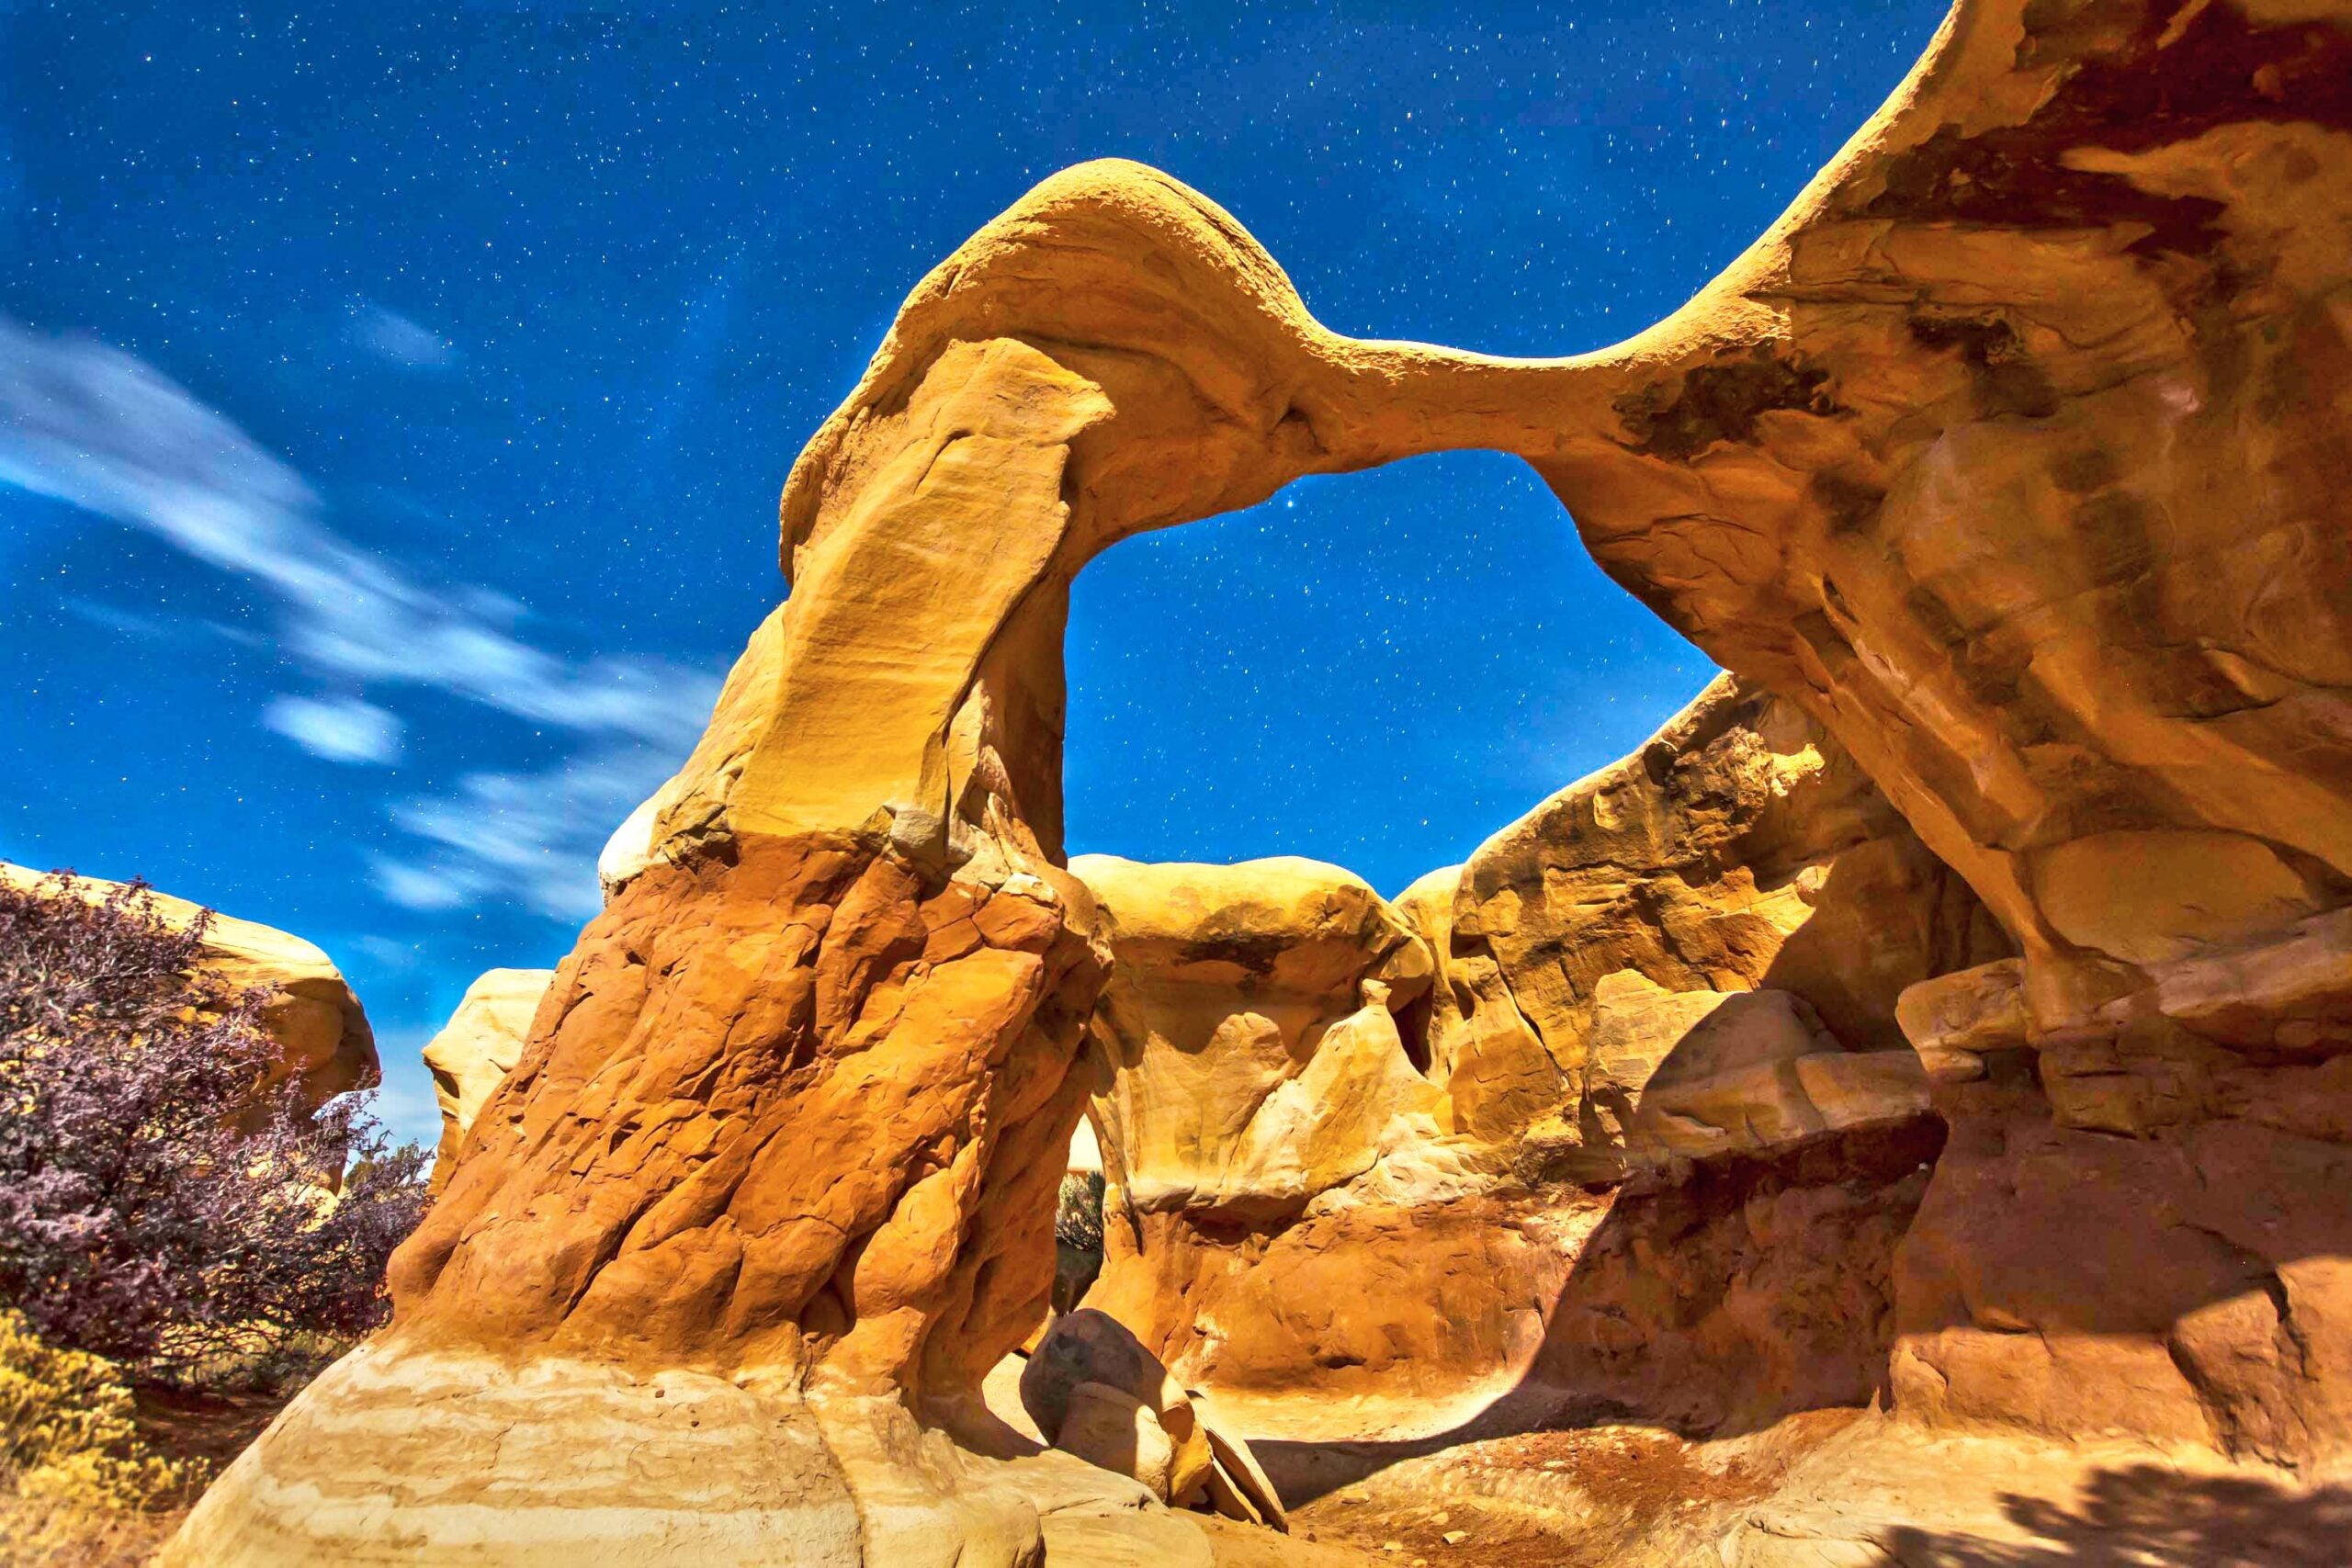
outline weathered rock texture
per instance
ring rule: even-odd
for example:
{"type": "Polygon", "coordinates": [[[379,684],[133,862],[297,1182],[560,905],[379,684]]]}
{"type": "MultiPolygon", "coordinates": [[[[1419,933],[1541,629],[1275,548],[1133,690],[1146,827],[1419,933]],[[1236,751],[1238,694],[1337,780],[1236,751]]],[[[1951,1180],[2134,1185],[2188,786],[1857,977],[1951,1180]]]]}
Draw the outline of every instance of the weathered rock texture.
{"type": "MultiPolygon", "coordinates": [[[[968,1407],[980,1372],[1026,1331],[1050,1275],[1049,1198],[1085,1084],[1068,1070],[1106,965],[1085,888],[1058,870],[1061,643],[1069,582],[1115,539],[1260,500],[1289,479],[1456,446],[1519,452],[1552,483],[1602,567],[1730,669],[1795,703],[1838,741],[2016,941],[2030,1084],[1994,1074],[1952,1090],[1953,1141],[1905,1251],[1896,1397],[1923,1416],[2074,1429],[2154,1424],[2253,1450],[2323,1458],[2346,1451],[2344,1046],[2352,1040],[2352,757],[2344,712],[2352,578],[2342,478],[2352,459],[2352,34],[2344,0],[1962,0],[1917,73],[1767,235],[1670,321],[1599,355],[1540,363],[1340,338],[1310,320],[1276,265],[1212,203],[1133,164],[1088,164],[1046,180],[918,286],[859,385],[797,462],[781,509],[790,601],[755,634],[695,756],[659,796],[508,1081],[484,1108],[519,1135],[472,1141],[393,1277],[396,1320],[365,1363],[314,1386],[190,1517],[182,1562],[347,1558],[356,1518],[411,1562],[517,1561],[408,1484],[458,1462],[454,1434],[359,1467],[335,1413],[435,1384],[434,1357],[493,1356],[548,1403],[507,1408],[478,1494],[543,1520],[550,1556],[591,1537],[586,1516],[551,1506],[573,1477],[572,1393],[679,1369],[809,1402],[857,1511],[859,1542],[796,1549],[804,1561],[1023,1562],[1050,1536],[1035,1498],[967,1490],[912,1427],[968,1407]],[[2113,1347],[2151,1382],[2086,1376],[2071,1347],[2113,1347]],[[2141,1227],[2125,1290],[2115,1283],[2109,1220],[2141,1227]],[[2057,1246],[2018,1242],[2046,1203],[2071,1219],[2057,1246]]],[[[651,1543],[760,1514],[773,1495],[713,1471],[666,1472],[634,1494],[651,1543]]],[[[490,1413],[488,1384],[436,1409],[435,1432],[490,1413]]],[[[1611,1105],[1586,1063],[1573,1147],[1611,1105]]],[[[838,1498],[812,1479],[796,1514],[817,1531],[838,1498]]],[[[604,1435],[649,1430],[650,1400],[604,1435]]]]}
{"type": "Polygon", "coordinates": [[[1101,905],[1114,964],[1093,1025],[1103,1079],[1094,1099],[1111,1177],[1106,1269],[1088,1301],[1131,1325],[1186,1379],[1233,1394],[1325,1393],[1395,1403],[1537,1383],[1558,1397],[1604,1397],[1689,1427],[1870,1397],[1886,1380],[1894,1254],[1939,1142],[1918,1056],[1902,1042],[1895,1000],[1915,984],[2005,952],[2007,942],[1962,883],[1930,855],[1838,744],[1794,705],[1723,677],[1634,756],[1561,792],[1454,867],[1420,880],[1393,908],[1349,874],[1302,861],[1155,867],[1091,856],[1071,863],[1101,905]]]}
{"type": "Polygon", "coordinates": [[[1142,1482],[1164,1501],[1188,1503],[1247,1522],[1287,1529],[1282,1505],[1247,1444],[1236,1433],[1217,1431],[1203,1401],[1182,1386],[1125,1325],[1100,1311],[1080,1309],[1059,1317],[1023,1364],[1017,1389],[1024,1413],[1046,1442],[1142,1482]]]}
{"type": "MultiPolygon", "coordinates": [[[[359,1000],[328,955],[310,942],[281,931],[213,911],[206,929],[202,954],[203,968],[232,987],[267,992],[262,1022],[283,1053],[282,1076],[272,1082],[295,1081],[303,1101],[314,1108],[341,1094],[377,1084],[381,1075],[373,1033],[359,1000]]],[[[202,906],[158,892],[150,893],[158,917],[184,931],[205,912],[202,906]]],[[[20,889],[39,885],[45,874],[0,861],[0,880],[20,889]]],[[[90,901],[101,901],[121,885],[95,878],[75,877],[74,891],[90,901]]]]}
{"type": "Polygon", "coordinates": [[[432,1075],[444,1130],[435,1151],[435,1187],[445,1184],[458,1150],[489,1098],[519,1060],[525,1041],[555,973],[551,970],[499,968],[487,971],[470,985],[449,1020],[423,1050],[423,1061],[432,1075]]]}
{"type": "Polygon", "coordinates": [[[1924,1086],[1895,1017],[1896,998],[1911,984],[2008,953],[2009,942],[1964,883],[1929,852],[1846,750],[1795,704],[1722,676],[1634,755],[1555,795],[1482,846],[1464,867],[1423,878],[1399,900],[1440,956],[1442,977],[1429,1030],[1430,1067],[1448,1086],[1459,1128],[1489,1138],[1539,1130],[1555,1148],[1590,1150],[1584,1168],[1602,1176],[1619,1153],[1641,1161],[1725,1152],[1925,1110],[1924,1086]]]}
{"type": "Polygon", "coordinates": [[[1110,1177],[1137,1212],[1191,1212],[1243,1220],[1295,1216],[1311,1198],[1359,1178],[1390,1149],[1430,1142],[1439,1132],[1440,1093],[1410,1063],[1397,1021],[1427,999],[1433,965],[1428,947],[1372,888],[1340,868],[1294,858],[1223,866],[1153,865],[1090,855],[1070,865],[1095,896],[1115,961],[1092,1028],[1108,1079],[1094,1103],[1110,1177]]]}

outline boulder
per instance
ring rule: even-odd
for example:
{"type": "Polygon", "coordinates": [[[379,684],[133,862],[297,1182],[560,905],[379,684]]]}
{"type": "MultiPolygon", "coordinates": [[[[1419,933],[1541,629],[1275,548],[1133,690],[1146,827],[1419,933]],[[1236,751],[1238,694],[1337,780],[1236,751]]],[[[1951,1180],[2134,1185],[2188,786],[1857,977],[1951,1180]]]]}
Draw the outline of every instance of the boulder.
{"type": "MultiPolygon", "coordinates": [[[[284,1054],[282,1077],[298,1083],[302,1100],[314,1109],[335,1096],[378,1084],[381,1075],[373,1033],[358,998],[329,956],[311,942],[274,928],[216,912],[210,910],[203,939],[202,964],[207,972],[233,987],[266,991],[262,1023],[284,1054]]],[[[184,931],[207,912],[204,906],[151,890],[152,907],[160,919],[184,931]]],[[[0,881],[18,889],[40,886],[46,874],[0,862],[0,881]]],[[[122,885],[94,878],[73,877],[75,895],[93,902],[102,901],[122,885]]]]}
{"type": "Polygon", "coordinates": [[[1054,1446],[1091,1463],[1138,1480],[1163,1502],[1177,1500],[1204,1486],[1208,1458],[1205,1441],[1196,1434],[1182,1452],[1162,1416],[1125,1391],[1099,1382],[1084,1381],[1067,1392],[1064,1416],[1054,1435],[1054,1446]]]}
{"type": "Polygon", "coordinates": [[[552,970],[497,968],[487,971],[470,985],[449,1020],[424,1048],[423,1059],[433,1077],[444,1130],[435,1153],[435,1186],[445,1183],[458,1149],[488,1099],[516,1064],[537,1011],[555,975],[552,970]]]}
{"type": "Polygon", "coordinates": [[[1230,1517],[1284,1530],[1288,1524],[1279,1499],[1247,1443],[1233,1429],[1216,1430],[1199,1397],[1183,1388],[1125,1325],[1102,1312],[1082,1308],[1061,1316],[1028,1357],[1018,1388],[1022,1405],[1045,1439],[1059,1450],[1141,1482],[1166,1503],[1205,1505],[1230,1517]]]}

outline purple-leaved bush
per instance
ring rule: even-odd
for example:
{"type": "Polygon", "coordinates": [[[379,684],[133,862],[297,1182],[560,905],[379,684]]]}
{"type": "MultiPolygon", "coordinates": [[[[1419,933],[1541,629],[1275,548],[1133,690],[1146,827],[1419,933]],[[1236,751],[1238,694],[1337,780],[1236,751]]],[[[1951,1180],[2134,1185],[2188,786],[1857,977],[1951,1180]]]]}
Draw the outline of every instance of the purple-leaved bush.
{"type": "Polygon", "coordinates": [[[353,1339],[380,1324],[388,1310],[381,1285],[389,1254],[416,1224],[424,1207],[424,1150],[392,1147],[356,1094],[311,1111],[279,1069],[280,1051],[260,1022],[266,993],[236,990],[198,968],[205,922],[178,930],[159,916],[145,886],[133,882],[95,904],[77,895],[61,874],[29,888],[0,885],[0,1304],[20,1310],[46,1341],[130,1363],[146,1375],[179,1380],[206,1359],[313,1335],[353,1339]]]}

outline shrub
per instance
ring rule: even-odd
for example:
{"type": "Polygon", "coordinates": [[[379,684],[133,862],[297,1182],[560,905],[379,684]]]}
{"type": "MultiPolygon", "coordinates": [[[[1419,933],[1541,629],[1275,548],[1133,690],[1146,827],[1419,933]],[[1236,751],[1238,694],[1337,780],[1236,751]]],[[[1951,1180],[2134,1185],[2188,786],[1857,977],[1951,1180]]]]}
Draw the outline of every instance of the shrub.
{"type": "Polygon", "coordinates": [[[1059,1187],[1055,1224],[1056,1273],[1050,1298],[1050,1310],[1057,1314],[1071,1310],[1081,1301],[1100,1272],[1103,1258],[1103,1204],[1106,1182],[1101,1174],[1070,1172],[1064,1175],[1059,1187]]]}
{"type": "Polygon", "coordinates": [[[186,1478],[180,1468],[144,1451],[135,1427],[132,1396],[118,1367],[96,1356],[44,1345],[20,1313],[0,1309],[0,1457],[14,1472],[18,1494],[73,1507],[101,1510],[146,1508],[182,1490],[186,1478]]]}
{"type": "Polygon", "coordinates": [[[145,886],[133,883],[91,903],[61,874],[30,887],[0,886],[0,1305],[14,1305],[45,1342],[128,1363],[146,1376],[182,1377],[198,1365],[308,1334],[355,1339],[382,1322],[384,1264],[423,1213],[424,1151],[391,1148],[356,1095],[313,1111],[302,1103],[260,1018],[266,993],[233,989],[200,968],[206,919],[177,929],[159,915],[145,886]]]}
{"type": "Polygon", "coordinates": [[[128,1512],[72,1506],[40,1497],[0,1494],[0,1568],[146,1568],[172,1532],[179,1516],[174,1513],[128,1512]]]}
{"type": "Polygon", "coordinates": [[[1101,1256],[1104,1244],[1102,1213],[1106,1181],[1101,1174],[1073,1172],[1064,1175],[1059,1187],[1055,1230],[1057,1244],[1078,1253],[1101,1256]]]}

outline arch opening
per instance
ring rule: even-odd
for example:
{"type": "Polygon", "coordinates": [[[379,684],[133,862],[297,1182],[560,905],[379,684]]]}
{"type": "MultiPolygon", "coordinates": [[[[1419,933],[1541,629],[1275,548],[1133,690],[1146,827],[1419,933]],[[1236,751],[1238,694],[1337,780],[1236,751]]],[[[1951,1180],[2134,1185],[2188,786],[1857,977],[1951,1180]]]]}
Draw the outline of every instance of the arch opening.
{"type": "Polygon", "coordinates": [[[1063,750],[1065,843],[1070,854],[1111,853],[1140,861],[1227,862],[1293,854],[1346,866],[1390,896],[1432,867],[1460,862],[1487,835],[1566,784],[1634,750],[1717,672],[1711,660],[1600,571],[1542,479],[1505,454],[1466,451],[1419,456],[1355,473],[1303,476],[1254,507],[1116,544],[1088,565],[1072,586],[1067,645],[1068,715],[1063,750]]]}

